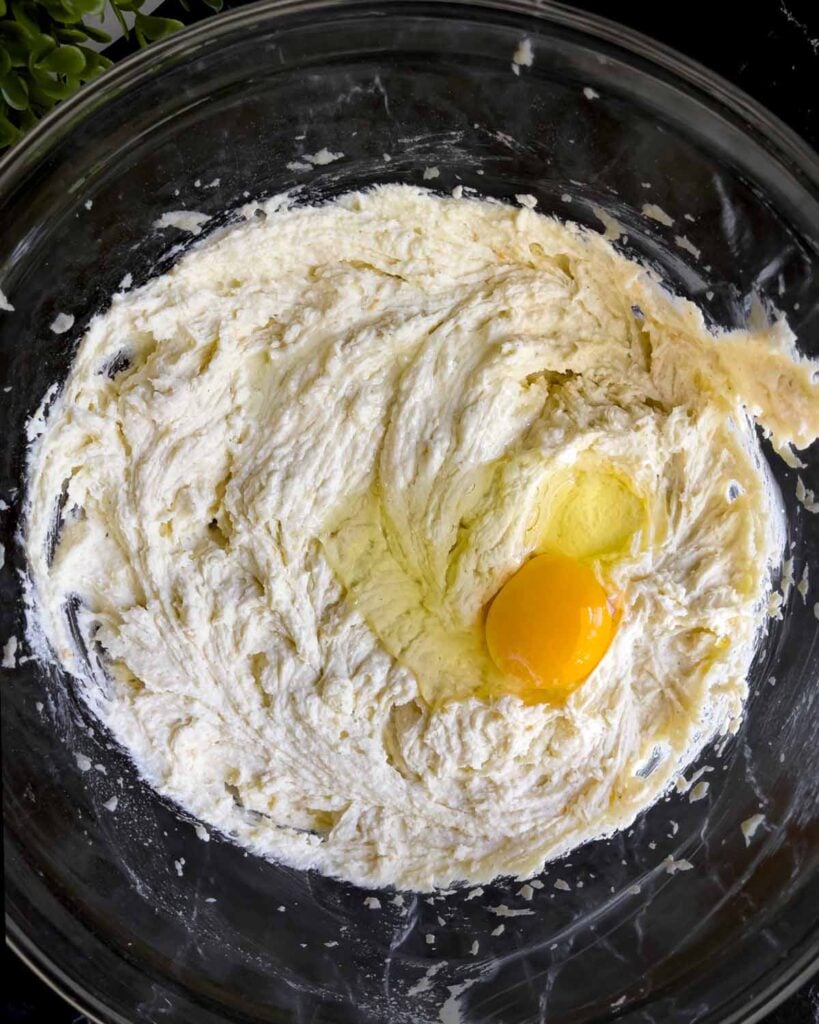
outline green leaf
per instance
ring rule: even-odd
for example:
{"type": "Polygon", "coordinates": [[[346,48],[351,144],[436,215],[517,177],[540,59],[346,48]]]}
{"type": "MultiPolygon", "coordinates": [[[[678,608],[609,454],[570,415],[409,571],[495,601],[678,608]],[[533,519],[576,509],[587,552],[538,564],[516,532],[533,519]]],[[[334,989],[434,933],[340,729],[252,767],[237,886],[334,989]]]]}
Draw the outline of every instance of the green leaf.
{"type": "Polygon", "coordinates": [[[222,0],[203,0],[204,3],[211,9],[216,12],[222,11],[224,5],[222,0]]]}
{"type": "Polygon", "coordinates": [[[52,18],[56,21],[65,24],[73,24],[79,22],[82,17],[82,12],[78,9],[73,0],[40,0],[48,10],[52,18]]]}
{"type": "Polygon", "coordinates": [[[15,22],[7,21],[0,24],[0,43],[15,67],[27,66],[30,49],[30,33],[15,22]]]}
{"type": "Polygon", "coordinates": [[[10,60],[13,67],[26,67],[29,51],[27,47],[24,43],[15,41],[2,40],[3,47],[10,60]]]}
{"type": "Polygon", "coordinates": [[[95,26],[88,25],[84,23],[81,23],[82,29],[88,38],[97,42],[103,43],[107,43],[111,41],[111,36],[105,31],[95,26]]]}
{"type": "Polygon", "coordinates": [[[42,97],[52,100],[64,99],[76,92],[80,83],[76,77],[53,77],[36,67],[32,72],[32,81],[37,90],[36,94],[39,101],[43,102],[42,97]]]}
{"type": "Polygon", "coordinates": [[[18,118],[18,125],[23,132],[34,126],[37,122],[38,118],[32,109],[30,108],[20,112],[18,118]]]}
{"type": "Polygon", "coordinates": [[[117,4],[111,0],[111,6],[113,11],[126,38],[129,38],[130,34],[129,27],[123,13],[117,4]]]}
{"type": "Polygon", "coordinates": [[[53,24],[66,24],[70,18],[70,12],[65,9],[62,0],[41,0],[41,6],[47,13],[53,24]]]}
{"type": "Polygon", "coordinates": [[[10,6],[15,23],[28,33],[34,35],[39,34],[40,28],[35,17],[37,13],[36,8],[33,4],[18,2],[14,3],[10,6]]]}
{"type": "Polygon", "coordinates": [[[18,140],[22,133],[8,118],[3,112],[0,112],[0,147],[5,147],[13,144],[18,140]]]}
{"type": "MultiPolygon", "coordinates": [[[[142,38],[146,41],[153,42],[165,37],[185,26],[180,20],[136,13],[134,28],[138,39],[142,38]]],[[[145,43],[140,40],[142,46],[145,43]]]]}
{"type": "Polygon", "coordinates": [[[103,69],[107,69],[113,65],[113,61],[103,54],[91,49],[85,45],[80,47],[86,59],[86,68],[90,67],[99,66],[103,69]]]}
{"type": "Polygon", "coordinates": [[[0,78],[4,77],[11,69],[12,66],[11,59],[5,48],[0,48],[0,78]]]}
{"type": "Polygon", "coordinates": [[[103,14],[105,6],[105,0],[40,0],[47,8],[54,19],[61,22],[75,24],[81,21],[85,16],[99,16],[103,14]]]}
{"type": "Polygon", "coordinates": [[[7,7],[6,0],[0,0],[0,17],[4,17],[7,12],[7,7]]]}
{"type": "Polygon", "coordinates": [[[55,36],[58,42],[63,43],[82,43],[86,42],[88,38],[87,34],[82,27],[78,28],[58,28],[55,32],[55,36]]]}
{"type": "Polygon", "coordinates": [[[0,91],[8,106],[16,110],[25,110],[29,104],[28,86],[22,77],[13,71],[9,71],[0,81],[0,91]]]}
{"type": "Polygon", "coordinates": [[[86,59],[82,51],[75,45],[62,45],[56,47],[39,60],[36,65],[37,70],[59,75],[74,76],[80,75],[86,66],[86,59]]]}
{"type": "Polygon", "coordinates": [[[30,39],[28,67],[30,71],[38,62],[57,48],[57,43],[54,37],[41,32],[37,37],[30,39]]]}
{"type": "Polygon", "coordinates": [[[83,47],[82,49],[86,59],[86,67],[81,77],[85,81],[91,80],[113,65],[113,61],[105,56],[87,48],[83,47]]]}
{"type": "Polygon", "coordinates": [[[32,79],[29,88],[29,93],[31,104],[31,109],[36,110],[39,115],[49,110],[57,103],[55,98],[46,94],[40,87],[36,80],[32,79]]]}
{"type": "Polygon", "coordinates": [[[73,0],[74,6],[81,12],[83,17],[92,16],[100,16],[104,13],[105,5],[105,0],[73,0]]]}
{"type": "Polygon", "coordinates": [[[107,69],[99,65],[87,68],[82,77],[83,82],[92,81],[105,71],[107,69]]]}

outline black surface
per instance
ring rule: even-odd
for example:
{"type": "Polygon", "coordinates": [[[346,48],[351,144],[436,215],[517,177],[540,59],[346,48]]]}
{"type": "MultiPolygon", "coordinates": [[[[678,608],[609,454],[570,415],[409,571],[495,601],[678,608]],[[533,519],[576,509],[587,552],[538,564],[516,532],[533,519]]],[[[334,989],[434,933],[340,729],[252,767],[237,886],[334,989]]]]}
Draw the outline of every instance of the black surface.
{"type": "MultiPolygon", "coordinates": [[[[690,0],[680,5],[639,0],[600,0],[572,5],[612,18],[641,31],[681,51],[722,74],[775,113],[813,145],[819,147],[819,4],[814,0],[766,0],[754,5],[728,0],[690,0]]],[[[4,953],[4,984],[3,1021],[18,1024],[85,1024],[86,1018],[62,1001],[7,949],[4,953]]],[[[819,1024],[819,981],[814,980],[767,1017],[769,1024],[819,1024]]],[[[194,0],[194,11],[185,13],[178,0],[167,0],[157,13],[180,17],[187,22],[206,14],[208,8],[194,0]]],[[[119,57],[134,47],[124,40],[111,48],[112,56],[119,57]]]]}

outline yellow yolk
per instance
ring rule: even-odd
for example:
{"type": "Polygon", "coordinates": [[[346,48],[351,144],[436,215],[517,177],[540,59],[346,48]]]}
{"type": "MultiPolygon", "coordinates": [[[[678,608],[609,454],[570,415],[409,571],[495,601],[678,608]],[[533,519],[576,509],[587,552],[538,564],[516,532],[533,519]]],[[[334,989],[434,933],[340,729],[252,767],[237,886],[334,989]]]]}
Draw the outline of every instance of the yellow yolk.
{"type": "Polygon", "coordinates": [[[492,661],[510,682],[509,690],[526,700],[562,703],[598,664],[609,646],[614,626],[607,596],[588,565],[573,558],[552,554],[541,554],[528,561],[508,580],[495,597],[488,611],[485,628],[486,641],[492,661]]]}

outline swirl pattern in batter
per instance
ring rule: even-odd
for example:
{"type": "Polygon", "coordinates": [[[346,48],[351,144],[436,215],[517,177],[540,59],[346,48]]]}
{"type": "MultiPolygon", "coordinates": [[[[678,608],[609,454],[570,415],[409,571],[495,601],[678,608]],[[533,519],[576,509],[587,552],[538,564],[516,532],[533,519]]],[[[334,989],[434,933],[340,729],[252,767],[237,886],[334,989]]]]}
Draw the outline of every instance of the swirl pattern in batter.
{"type": "Polygon", "coordinates": [[[26,539],[37,614],[57,656],[81,681],[87,701],[157,790],[256,853],[354,881],[419,889],[510,874],[527,876],[572,847],[630,825],[714,734],[737,726],[750,662],[766,618],[772,568],[782,552],[780,512],[754,432],[753,417],[782,445],[807,446],[819,432],[819,402],[811,363],[799,358],[785,322],[757,331],[712,335],[695,305],[670,297],[643,267],[620,256],[602,237],[522,209],[388,185],[314,208],[290,208],[279,199],[188,254],[169,272],[113,302],[90,326],[68,378],[32,449],[26,539]],[[539,699],[508,680],[487,650],[483,617],[495,594],[531,555],[556,549],[590,567],[617,607],[614,637],[590,676],[561,700],[539,699]],[[85,657],[72,640],[72,615],[91,655],[85,657]]]}

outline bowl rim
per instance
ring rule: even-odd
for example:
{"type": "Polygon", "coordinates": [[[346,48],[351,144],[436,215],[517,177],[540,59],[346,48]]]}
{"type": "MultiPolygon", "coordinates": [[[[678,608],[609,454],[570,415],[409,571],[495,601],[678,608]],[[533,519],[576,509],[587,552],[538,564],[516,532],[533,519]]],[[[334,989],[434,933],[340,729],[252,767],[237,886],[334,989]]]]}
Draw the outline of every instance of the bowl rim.
{"type": "MultiPolygon", "coordinates": [[[[701,63],[639,31],[605,17],[573,8],[557,0],[377,0],[380,7],[406,11],[418,6],[432,13],[436,8],[494,10],[524,16],[574,30],[619,46],[673,74],[718,102],[761,132],[797,168],[819,192],[819,153],[804,138],[747,93],[701,63]]],[[[374,8],[364,0],[257,0],[238,9],[213,15],[129,56],[51,110],[6,153],[0,156],[0,197],[32,158],[39,158],[39,150],[68,123],[89,114],[107,94],[124,89],[150,72],[152,68],[197,43],[208,42],[260,17],[307,11],[327,12],[374,8]]]]}
{"type": "MultiPolygon", "coordinates": [[[[494,12],[533,19],[556,28],[565,28],[616,47],[657,67],[742,120],[744,130],[754,130],[775,160],[798,172],[802,185],[819,197],[819,153],[803,137],[746,92],[706,66],[646,34],[601,15],[580,10],[557,0],[373,0],[256,0],[233,11],[213,15],[127,57],[49,112],[0,158],[0,207],[29,169],[41,161],[51,145],[74,124],[90,116],[108,96],[127,90],[160,66],[200,44],[209,43],[255,21],[298,13],[314,12],[329,18],[335,13],[359,12],[387,16],[393,11],[415,12],[433,17],[468,10],[494,12]]],[[[5,910],[6,942],[10,950],[60,997],[96,1024],[110,1024],[124,1019],[110,1006],[101,1007],[44,952],[9,910],[5,910]]],[[[812,931],[801,941],[801,952],[770,972],[766,983],[742,1006],[730,1008],[722,1019],[725,1024],[755,1024],[819,972],[819,917],[812,931]]]]}

